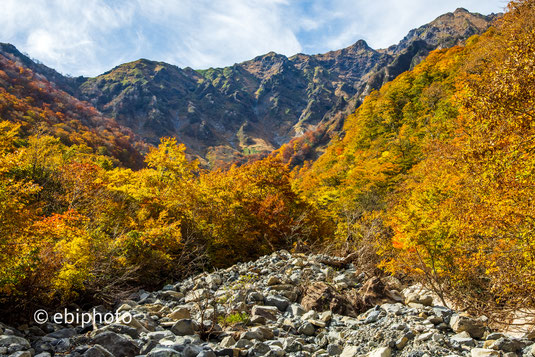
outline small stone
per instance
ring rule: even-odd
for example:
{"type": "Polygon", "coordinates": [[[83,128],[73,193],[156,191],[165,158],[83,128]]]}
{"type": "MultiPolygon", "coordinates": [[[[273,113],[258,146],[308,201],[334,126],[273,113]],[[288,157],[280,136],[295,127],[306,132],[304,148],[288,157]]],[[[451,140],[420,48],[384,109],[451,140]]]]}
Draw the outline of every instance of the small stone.
{"type": "Polygon", "coordinates": [[[264,300],[264,296],[262,293],[255,291],[256,292],[252,292],[248,295],[247,300],[251,302],[255,302],[262,301],[264,300]]]}
{"type": "Polygon", "coordinates": [[[340,355],[343,351],[343,347],[338,344],[329,344],[327,347],[327,353],[331,356],[335,356],[340,355]]]}
{"type": "Polygon", "coordinates": [[[425,341],[430,340],[434,333],[433,331],[428,331],[430,332],[423,333],[419,335],[416,337],[416,341],[425,341]]]}
{"type": "Polygon", "coordinates": [[[263,337],[262,334],[256,331],[245,331],[240,335],[241,339],[254,340],[262,340],[263,337]]]}
{"type": "Polygon", "coordinates": [[[405,304],[409,305],[412,304],[419,304],[425,306],[431,306],[433,302],[433,300],[432,296],[428,295],[421,295],[418,293],[412,293],[407,296],[405,300],[405,304]]]}
{"type": "Polygon", "coordinates": [[[409,338],[405,335],[401,337],[395,342],[395,347],[399,350],[403,349],[407,344],[409,340],[409,338]]]}
{"type": "Polygon", "coordinates": [[[165,338],[172,338],[175,336],[172,332],[168,330],[163,330],[165,331],[159,331],[151,332],[147,334],[147,338],[148,338],[155,341],[159,341],[165,338]]]}
{"type": "Polygon", "coordinates": [[[165,291],[161,293],[162,296],[170,300],[179,301],[184,298],[184,294],[180,292],[174,291],[168,290],[170,291],[165,291]]]}
{"type": "Polygon", "coordinates": [[[324,321],[315,319],[309,319],[308,322],[309,322],[313,325],[317,327],[324,328],[325,328],[327,324],[324,321]]]}
{"type": "Polygon", "coordinates": [[[34,357],[51,357],[51,354],[48,352],[42,352],[40,353],[35,355],[34,357]]]}
{"type": "Polygon", "coordinates": [[[331,312],[333,311],[327,310],[329,311],[324,311],[324,312],[320,314],[320,320],[325,322],[328,323],[332,320],[333,313],[331,312]]]}
{"type": "Polygon", "coordinates": [[[381,311],[379,310],[372,310],[368,315],[365,320],[366,323],[371,323],[376,322],[379,318],[381,314],[381,311]]]}
{"type": "Polygon", "coordinates": [[[303,334],[307,336],[312,336],[315,334],[315,330],[314,326],[310,323],[308,322],[306,322],[300,326],[298,330],[299,335],[300,334],[303,334]]]}
{"type": "Polygon", "coordinates": [[[452,343],[457,344],[461,346],[468,346],[472,347],[476,344],[473,338],[465,331],[462,332],[457,334],[451,337],[450,340],[452,343]]]}
{"type": "Polygon", "coordinates": [[[276,285],[281,283],[281,279],[276,276],[272,276],[268,278],[267,285],[270,286],[276,285]]]}
{"type": "Polygon", "coordinates": [[[198,289],[193,291],[192,291],[186,295],[185,300],[186,303],[193,302],[197,302],[203,299],[210,297],[211,294],[210,294],[209,290],[205,289],[198,289]]]}

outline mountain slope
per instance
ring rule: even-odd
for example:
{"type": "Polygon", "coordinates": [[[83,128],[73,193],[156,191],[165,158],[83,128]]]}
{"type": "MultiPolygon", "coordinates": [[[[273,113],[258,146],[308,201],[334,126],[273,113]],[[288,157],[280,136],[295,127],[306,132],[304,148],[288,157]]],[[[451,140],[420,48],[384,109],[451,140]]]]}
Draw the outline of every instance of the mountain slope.
{"type": "Polygon", "coordinates": [[[11,45],[0,44],[1,51],[0,56],[0,121],[9,121],[19,124],[24,137],[35,134],[50,134],[58,138],[66,145],[72,145],[87,146],[95,152],[112,156],[126,166],[137,168],[143,166],[143,160],[140,150],[144,151],[145,146],[137,136],[129,129],[119,125],[114,119],[104,116],[88,103],[82,102],[63,91],[57,88],[57,83],[49,82],[43,73],[63,84],[69,83],[70,78],[64,77],[53,70],[30,60],[19,52],[11,45]]]}

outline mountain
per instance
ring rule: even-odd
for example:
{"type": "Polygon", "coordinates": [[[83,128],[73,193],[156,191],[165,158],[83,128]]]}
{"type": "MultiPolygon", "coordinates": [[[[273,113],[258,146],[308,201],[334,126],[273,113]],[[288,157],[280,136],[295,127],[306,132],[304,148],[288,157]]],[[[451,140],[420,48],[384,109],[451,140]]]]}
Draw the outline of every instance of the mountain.
{"type": "Polygon", "coordinates": [[[111,156],[123,165],[133,168],[138,168],[143,166],[142,152],[146,152],[146,144],[129,129],[118,124],[114,119],[105,116],[89,104],[81,101],[62,90],[58,87],[70,88],[73,93],[76,87],[77,79],[65,77],[52,69],[31,60],[26,56],[22,54],[12,45],[0,43],[0,122],[9,121],[18,124],[24,138],[33,135],[48,134],[60,139],[62,143],[69,146],[74,145],[81,147],[86,146],[95,152],[111,156]]]}
{"type": "Polygon", "coordinates": [[[271,152],[293,139],[320,128],[323,139],[317,146],[326,144],[329,138],[341,128],[344,117],[358,106],[364,96],[401,73],[412,68],[434,49],[456,45],[472,35],[485,31],[497,15],[484,16],[459,9],[454,12],[443,15],[432,22],[412,31],[398,44],[385,49],[374,50],[363,39],[344,49],[316,55],[299,54],[289,57],[272,52],[229,67],[195,70],[143,59],[118,66],[103,74],[93,78],[66,78],[42,65],[31,63],[25,65],[56,83],[63,90],[82,100],[87,101],[105,115],[113,118],[120,124],[131,129],[149,143],[156,144],[162,136],[175,136],[189,148],[190,152],[212,164],[246,158],[252,154],[271,152]]]}

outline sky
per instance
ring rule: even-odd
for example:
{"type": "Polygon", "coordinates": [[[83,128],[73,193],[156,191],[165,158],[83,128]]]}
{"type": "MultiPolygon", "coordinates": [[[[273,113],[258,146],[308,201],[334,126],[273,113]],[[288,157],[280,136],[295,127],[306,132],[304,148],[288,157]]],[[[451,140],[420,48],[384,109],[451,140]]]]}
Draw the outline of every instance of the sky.
{"type": "Polygon", "coordinates": [[[372,48],[385,48],[400,41],[408,31],[431,21],[438,16],[461,7],[484,14],[504,11],[507,0],[258,0],[0,0],[0,42],[12,43],[22,52],[64,74],[72,75],[96,76],[122,63],[144,58],[200,69],[232,65],[272,51],[289,56],[299,53],[314,54],[344,48],[363,38],[372,48]]]}

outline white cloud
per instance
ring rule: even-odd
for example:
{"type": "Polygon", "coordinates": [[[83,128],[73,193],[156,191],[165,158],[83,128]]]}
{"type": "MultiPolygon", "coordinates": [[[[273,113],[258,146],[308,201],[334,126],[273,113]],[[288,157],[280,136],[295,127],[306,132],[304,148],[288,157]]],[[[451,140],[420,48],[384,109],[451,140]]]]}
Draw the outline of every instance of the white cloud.
{"type": "Polygon", "coordinates": [[[380,0],[373,2],[365,0],[111,0],[1,0],[0,5],[0,41],[12,43],[31,56],[64,73],[95,75],[123,62],[143,57],[195,68],[203,68],[230,65],[270,51],[291,55],[298,52],[315,53],[346,47],[363,37],[373,47],[385,47],[399,41],[410,29],[428,22],[440,14],[461,6],[484,13],[501,10],[505,5],[505,0],[451,0],[447,2],[434,0],[380,0]]]}

